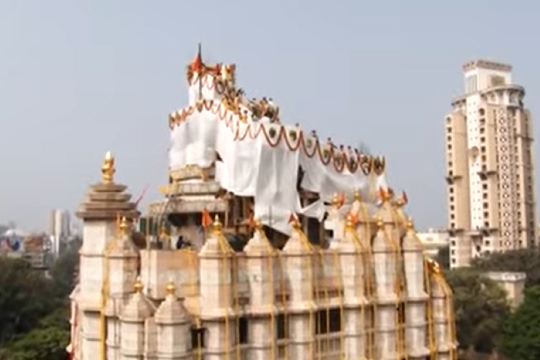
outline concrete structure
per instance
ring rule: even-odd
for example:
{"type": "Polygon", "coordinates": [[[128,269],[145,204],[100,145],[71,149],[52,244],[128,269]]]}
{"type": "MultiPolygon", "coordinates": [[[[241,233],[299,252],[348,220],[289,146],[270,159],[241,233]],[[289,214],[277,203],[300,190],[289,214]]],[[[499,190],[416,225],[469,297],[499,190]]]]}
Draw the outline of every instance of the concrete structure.
{"type": "Polygon", "coordinates": [[[81,252],[80,281],[72,294],[71,344],[68,348],[74,359],[200,359],[204,360],[323,359],[385,360],[412,359],[457,359],[452,295],[437,265],[423,256],[421,245],[404,211],[405,198],[396,199],[384,182],[384,160],[340,152],[277,122],[277,109],[263,102],[249,110],[242,109],[245,99],[234,87],[233,66],[208,66],[198,57],[187,69],[192,105],[182,111],[177,123],[171,122],[172,136],[188,136],[173,146],[194,145],[171,158],[182,156],[189,158],[185,167],[178,169],[171,165],[170,184],[163,189],[167,200],[151,205],[144,229],[146,234],[135,233],[131,225],[139,215],[124,187],[114,181],[115,161],[108,153],[102,168],[102,181],[92,186],[78,213],[83,221],[84,236],[81,252]],[[302,165],[290,159],[302,149],[300,143],[288,148],[278,146],[301,140],[313,156],[302,165]],[[237,138],[231,143],[227,131],[238,134],[248,125],[256,128],[243,139],[237,138]],[[311,191],[303,180],[291,178],[289,164],[302,167],[297,176],[309,180],[311,191]],[[291,213],[285,230],[282,217],[287,207],[297,205],[299,210],[291,213]],[[257,151],[266,159],[258,169],[252,161],[252,153],[257,151]],[[343,191],[326,203],[329,190],[339,183],[343,191]],[[264,186],[242,186],[259,176],[264,186]],[[201,165],[201,153],[215,159],[206,166],[201,165]],[[246,148],[230,155],[225,152],[245,144],[246,148]],[[221,134],[213,127],[214,121],[224,126],[221,134]],[[282,180],[278,176],[285,178],[284,188],[273,186],[282,180]],[[300,201],[287,202],[284,193],[300,201]],[[268,197],[276,197],[274,202],[264,203],[268,197]],[[212,143],[216,134],[222,143],[212,143]],[[272,172],[287,169],[282,176],[272,172]]]}
{"type": "Polygon", "coordinates": [[[51,211],[50,218],[50,228],[51,248],[51,252],[56,255],[59,255],[62,244],[66,244],[71,234],[70,227],[70,215],[68,211],[57,209],[51,211]]]}
{"type": "Polygon", "coordinates": [[[508,300],[509,300],[510,304],[513,309],[517,308],[522,302],[524,298],[524,293],[526,277],[526,274],[521,272],[497,272],[493,271],[485,274],[485,276],[494,281],[498,284],[506,291],[508,300]]]}
{"type": "Polygon", "coordinates": [[[452,101],[452,111],[445,120],[449,221],[451,267],[469,266],[472,258],[489,253],[529,247],[536,243],[536,229],[533,157],[532,146],[533,136],[531,115],[523,105],[524,89],[512,82],[511,69],[508,65],[479,60],[464,64],[465,95],[452,101]]]}
{"type": "Polygon", "coordinates": [[[437,256],[440,250],[444,248],[449,247],[449,234],[447,230],[433,229],[429,229],[425,232],[420,232],[416,234],[418,238],[422,244],[424,250],[424,254],[428,256],[433,259],[437,256]]]}

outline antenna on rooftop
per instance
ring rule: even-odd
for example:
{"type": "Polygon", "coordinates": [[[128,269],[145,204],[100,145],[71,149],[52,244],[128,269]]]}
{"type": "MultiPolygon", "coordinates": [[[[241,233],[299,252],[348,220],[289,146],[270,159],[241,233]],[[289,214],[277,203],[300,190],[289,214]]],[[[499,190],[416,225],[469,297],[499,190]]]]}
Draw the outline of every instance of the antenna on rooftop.
{"type": "Polygon", "coordinates": [[[198,49],[197,58],[201,65],[201,67],[200,71],[198,75],[199,83],[199,92],[198,96],[200,101],[202,98],[202,55],[202,46],[200,41],[198,44],[198,49]]]}

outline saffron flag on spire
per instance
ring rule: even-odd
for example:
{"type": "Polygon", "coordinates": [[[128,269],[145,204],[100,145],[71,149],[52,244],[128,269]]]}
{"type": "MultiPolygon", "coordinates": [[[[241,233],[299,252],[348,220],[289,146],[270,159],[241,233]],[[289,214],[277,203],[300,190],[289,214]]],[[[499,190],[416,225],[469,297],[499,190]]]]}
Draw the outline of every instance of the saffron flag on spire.
{"type": "Polygon", "coordinates": [[[212,223],[212,219],[210,215],[210,214],[206,208],[205,207],[202,213],[202,221],[201,219],[202,226],[205,230],[209,228],[212,223]]]}

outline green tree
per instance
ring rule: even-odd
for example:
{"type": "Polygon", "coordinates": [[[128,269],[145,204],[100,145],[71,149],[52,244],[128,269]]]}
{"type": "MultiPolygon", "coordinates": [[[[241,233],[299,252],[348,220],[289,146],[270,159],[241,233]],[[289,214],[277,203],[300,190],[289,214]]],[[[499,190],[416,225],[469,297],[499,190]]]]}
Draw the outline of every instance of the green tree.
{"type": "Polygon", "coordinates": [[[16,334],[27,332],[35,326],[41,318],[49,313],[61,303],[54,295],[54,283],[50,280],[45,278],[42,273],[37,272],[31,269],[26,261],[18,259],[0,258],[0,346],[7,341],[11,340],[16,334]]]}
{"type": "Polygon", "coordinates": [[[78,239],[74,239],[67,247],[62,255],[55,261],[50,270],[50,274],[54,281],[54,285],[55,291],[58,297],[67,299],[67,297],[73,289],[74,285],[74,281],[75,271],[78,266],[79,260],[79,250],[82,242],[78,239]]]}
{"type": "Polygon", "coordinates": [[[6,347],[0,354],[0,359],[19,360],[63,360],[67,358],[67,354],[65,348],[69,342],[69,332],[68,313],[67,308],[61,307],[41,320],[36,328],[25,334],[20,336],[6,347]]]}
{"type": "Polygon", "coordinates": [[[473,266],[478,269],[489,271],[508,271],[523,272],[527,274],[526,283],[526,287],[540,285],[540,248],[534,248],[532,249],[522,249],[509,251],[502,253],[495,253],[485,256],[474,261],[473,266]]]}
{"type": "Polygon", "coordinates": [[[501,352],[513,360],[536,360],[540,359],[540,286],[535,286],[526,290],[524,301],[520,306],[504,323],[502,329],[502,338],[500,346],[501,352]]]}
{"type": "Polygon", "coordinates": [[[436,257],[435,256],[435,261],[445,270],[449,269],[450,265],[450,255],[449,248],[450,247],[446,246],[439,250],[436,257]]]}
{"type": "Polygon", "coordinates": [[[454,292],[454,301],[457,331],[458,340],[461,348],[466,349],[471,348],[478,352],[489,353],[494,349],[500,334],[501,323],[505,320],[509,313],[509,306],[506,297],[506,293],[494,282],[484,277],[478,272],[473,269],[463,268],[447,272],[447,279],[454,292]]]}

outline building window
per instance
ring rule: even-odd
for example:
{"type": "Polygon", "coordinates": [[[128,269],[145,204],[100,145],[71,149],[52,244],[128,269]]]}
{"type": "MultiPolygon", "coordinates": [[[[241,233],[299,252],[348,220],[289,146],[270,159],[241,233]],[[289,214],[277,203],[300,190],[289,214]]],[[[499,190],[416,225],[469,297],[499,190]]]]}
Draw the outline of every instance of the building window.
{"type": "Polygon", "coordinates": [[[316,314],[315,332],[318,334],[336,333],[341,331],[341,314],[340,309],[332,308],[334,309],[326,309],[317,311],[316,314]]]}
{"type": "Polygon", "coordinates": [[[192,349],[203,349],[205,346],[205,335],[206,329],[202,327],[199,328],[193,327],[191,329],[191,341],[192,349]]]}
{"type": "Polygon", "coordinates": [[[245,317],[239,317],[238,322],[237,327],[238,325],[239,343],[242,344],[247,344],[248,342],[248,319],[245,317]]]}
{"type": "Polygon", "coordinates": [[[287,335],[287,329],[288,323],[287,325],[287,320],[284,314],[278,314],[276,318],[276,338],[279,339],[285,339],[287,335]]]}

